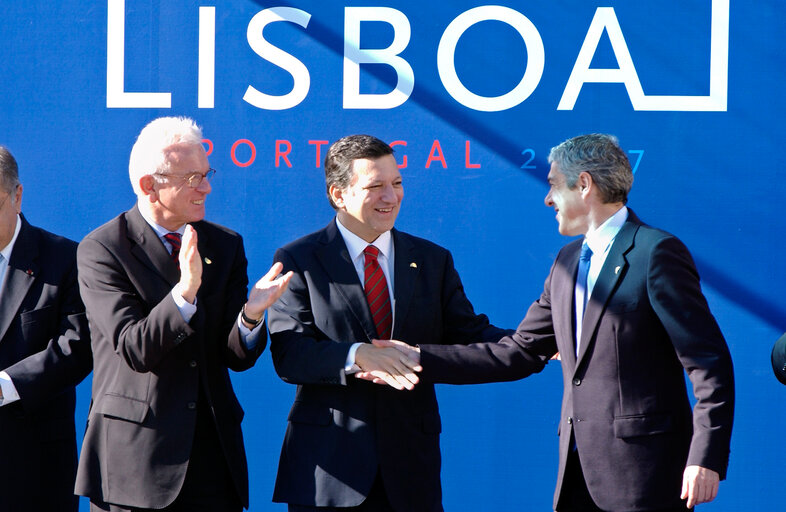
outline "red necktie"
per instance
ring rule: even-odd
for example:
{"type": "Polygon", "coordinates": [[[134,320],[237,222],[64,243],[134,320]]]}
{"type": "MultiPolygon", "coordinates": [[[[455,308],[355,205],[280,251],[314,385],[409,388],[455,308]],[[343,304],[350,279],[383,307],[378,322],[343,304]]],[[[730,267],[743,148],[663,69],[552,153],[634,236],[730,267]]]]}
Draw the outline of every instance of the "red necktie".
{"type": "Polygon", "coordinates": [[[164,235],[164,238],[170,243],[172,247],[172,251],[170,255],[173,260],[179,269],[179,261],[178,257],[181,246],[181,233],[171,232],[164,235]]]}
{"type": "Polygon", "coordinates": [[[390,339],[392,326],[392,312],[389,293],[385,276],[378,262],[379,249],[369,244],[363,252],[365,257],[364,276],[364,287],[366,296],[376,328],[379,339],[390,339]]]}

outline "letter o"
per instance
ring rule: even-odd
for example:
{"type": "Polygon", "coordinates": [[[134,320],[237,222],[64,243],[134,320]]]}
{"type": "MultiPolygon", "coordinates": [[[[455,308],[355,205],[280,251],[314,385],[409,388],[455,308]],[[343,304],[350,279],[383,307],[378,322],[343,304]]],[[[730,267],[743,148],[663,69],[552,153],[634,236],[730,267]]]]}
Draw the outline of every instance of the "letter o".
{"type": "Polygon", "coordinates": [[[529,19],[518,11],[502,6],[481,6],[469,10],[461,14],[450,23],[443,34],[438,47],[437,58],[438,71],[443,85],[449,94],[461,104],[474,110],[490,112],[505,110],[516,106],[528,98],[537,86],[542,76],[545,63],[545,54],[542,40],[537,29],[529,19]],[[500,96],[492,97],[480,96],[469,91],[461,82],[456,73],[454,60],[456,47],[459,39],[468,28],[477,23],[490,20],[503,22],[514,28],[521,36],[525,44],[528,58],[525,72],[519,84],[510,91],[500,96]]]}
{"type": "Polygon", "coordinates": [[[256,157],[256,150],[254,144],[250,140],[246,139],[238,139],[232,146],[230,155],[233,163],[239,167],[247,167],[253,163],[256,157]],[[241,144],[245,144],[249,146],[251,150],[251,156],[249,160],[243,163],[239,162],[236,157],[236,148],[241,144]]]}

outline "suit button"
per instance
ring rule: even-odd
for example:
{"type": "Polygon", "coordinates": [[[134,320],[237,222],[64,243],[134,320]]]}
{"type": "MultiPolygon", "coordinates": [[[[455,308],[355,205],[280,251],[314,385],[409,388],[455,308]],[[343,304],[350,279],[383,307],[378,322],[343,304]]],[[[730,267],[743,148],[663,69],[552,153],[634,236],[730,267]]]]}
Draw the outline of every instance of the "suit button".
{"type": "Polygon", "coordinates": [[[196,409],[196,402],[189,402],[187,405],[188,409],[192,410],[196,409]]]}
{"type": "Polygon", "coordinates": [[[572,417],[568,417],[567,419],[567,423],[570,424],[574,423],[573,422],[573,418],[572,417]]]}
{"type": "Polygon", "coordinates": [[[579,378],[574,378],[572,382],[573,384],[573,385],[577,386],[581,385],[581,379],[579,378]]]}
{"type": "Polygon", "coordinates": [[[189,365],[192,369],[193,368],[197,367],[197,362],[195,360],[191,360],[189,363],[189,365]]]}

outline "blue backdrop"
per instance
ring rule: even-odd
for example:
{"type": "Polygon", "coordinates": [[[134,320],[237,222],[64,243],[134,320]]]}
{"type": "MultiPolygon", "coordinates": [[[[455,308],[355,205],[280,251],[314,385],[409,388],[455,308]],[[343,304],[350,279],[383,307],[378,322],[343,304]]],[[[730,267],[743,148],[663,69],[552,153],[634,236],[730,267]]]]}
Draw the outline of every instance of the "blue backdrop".
{"type": "MultiPolygon", "coordinates": [[[[781,170],[785,10],[782,0],[751,2],[709,0],[508,2],[496,7],[473,1],[227,1],[113,0],[95,2],[30,0],[3,3],[0,55],[0,139],[17,156],[24,189],[23,210],[32,223],[77,240],[135,202],[127,177],[127,158],[135,136],[146,122],[161,115],[191,115],[205,128],[212,166],[219,169],[208,204],[208,218],[239,231],[245,237],[251,280],[263,275],[276,247],[325,225],[333,215],[324,193],[322,161],[329,142],[349,133],[370,133],[395,144],[407,191],[397,227],[451,248],[471,301],[498,325],[513,327],[540,292],[552,259],[567,239],[558,235],[552,210],[543,206],[548,149],[570,136],[588,132],[616,133],[637,170],[629,205],[646,222],[676,233],[688,246],[696,259],[708,300],[729,343],[736,368],[738,401],[729,474],[716,500],[701,511],[773,510],[781,506],[785,388],[773,378],[768,358],[771,345],[786,328],[786,276],[779,266],[786,248],[780,203],[786,192],[781,170]]],[[[550,509],[556,471],[561,372],[557,363],[530,379],[515,383],[441,388],[444,507],[449,511],[550,509]]],[[[270,502],[280,445],[295,388],[277,379],[267,353],[252,370],[232,377],[247,413],[244,425],[250,468],[252,510],[286,510],[270,502]]],[[[89,379],[79,387],[78,426],[84,425],[90,394],[89,379]]]]}

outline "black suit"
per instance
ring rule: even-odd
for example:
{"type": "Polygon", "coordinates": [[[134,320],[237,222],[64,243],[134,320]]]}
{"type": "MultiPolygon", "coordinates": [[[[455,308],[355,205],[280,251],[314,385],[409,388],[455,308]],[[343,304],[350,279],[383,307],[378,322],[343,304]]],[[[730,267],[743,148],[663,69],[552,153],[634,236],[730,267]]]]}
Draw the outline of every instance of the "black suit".
{"type": "Polygon", "coordinates": [[[90,340],[83,306],[79,296],[76,272],[76,243],[32,226],[22,217],[22,225],[11,255],[0,297],[0,370],[7,371],[21,399],[0,408],[0,431],[4,440],[0,453],[0,509],[11,511],[77,511],[78,504],[73,488],[76,469],[76,441],[74,421],[75,387],[91,370],[90,340]]]}
{"type": "Polygon", "coordinates": [[[228,369],[239,371],[252,367],[267,341],[263,333],[255,350],[248,351],[239,334],[236,318],[247,297],[246,259],[241,237],[228,229],[203,221],[192,224],[198,235],[198,248],[203,261],[202,282],[197,295],[197,312],[186,324],[170,293],[180,274],[160,239],[135,207],[89,234],[79,245],[78,256],[80,288],[93,334],[94,373],[92,403],[77,475],[77,492],[95,501],[142,508],[160,508],[172,503],[181,491],[189,462],[196,450],[213,450],[226,461],[239,502],[248,505],[247,467],[241,429],[243,412],[231,385],[228,369]],[[194,442],[195,431],[208,433],[215,443],[194,442]]]}
{"type": "Polygon", "coordinates": [[[518,379],[538,370],[559,350],[563,372],[564,392],[560,425],[560,465],[554,504],[557,509],[562,494],[574,491],[562,485],[573,437],[589,491],[594,502],[603,510],[651,510],[679,507],[682,477],[686,464],[706,467],[726,476],[734,406],[733,366],[726,343],[701,291],[699,277],[687,248],[672,235],[645,225],[630,210],[629,217],[617,235],[592,291],[583,321],[580,354],[576,357],[574,335],[574,292],[581,240],[572,241],[559,252],[546,281],[543,294],[530,308],[515,334],[496,343],[464,346],[421,346],[424,377],[438,382],[471,383],[518,379]],[[688,399],[683,370],[689,375],[697,402],[692,412],[688,399]]]}
{"type": "MultiPolygon", "coordinates": [[[[433,385],[421,384],[412,391],[398,391],[354,378],[343,371],[351,343],[368,342],[377,336],[364,291],[334,220],[325,228],[279,249],[274,259],[295,273],[285,294],[269,311],[272,356],[277,373],[286,381],[298,385],[296,397],[288,419],[273,501],[308,506],[352,507],[362,503],[379,473],[390,503],[397,512],[442,511],[441,501],[439,436],[441,424],[433,385]]],[[[433,243],[395,230],[391,231],[395,254],[394,285],[395,304],[393,337],[411,344],[434,342],[466,343],[479,339],[498,339],[504,332],[489,325],[485,315],[476,315],[466,296],[449,252],[433,243]]]]}

